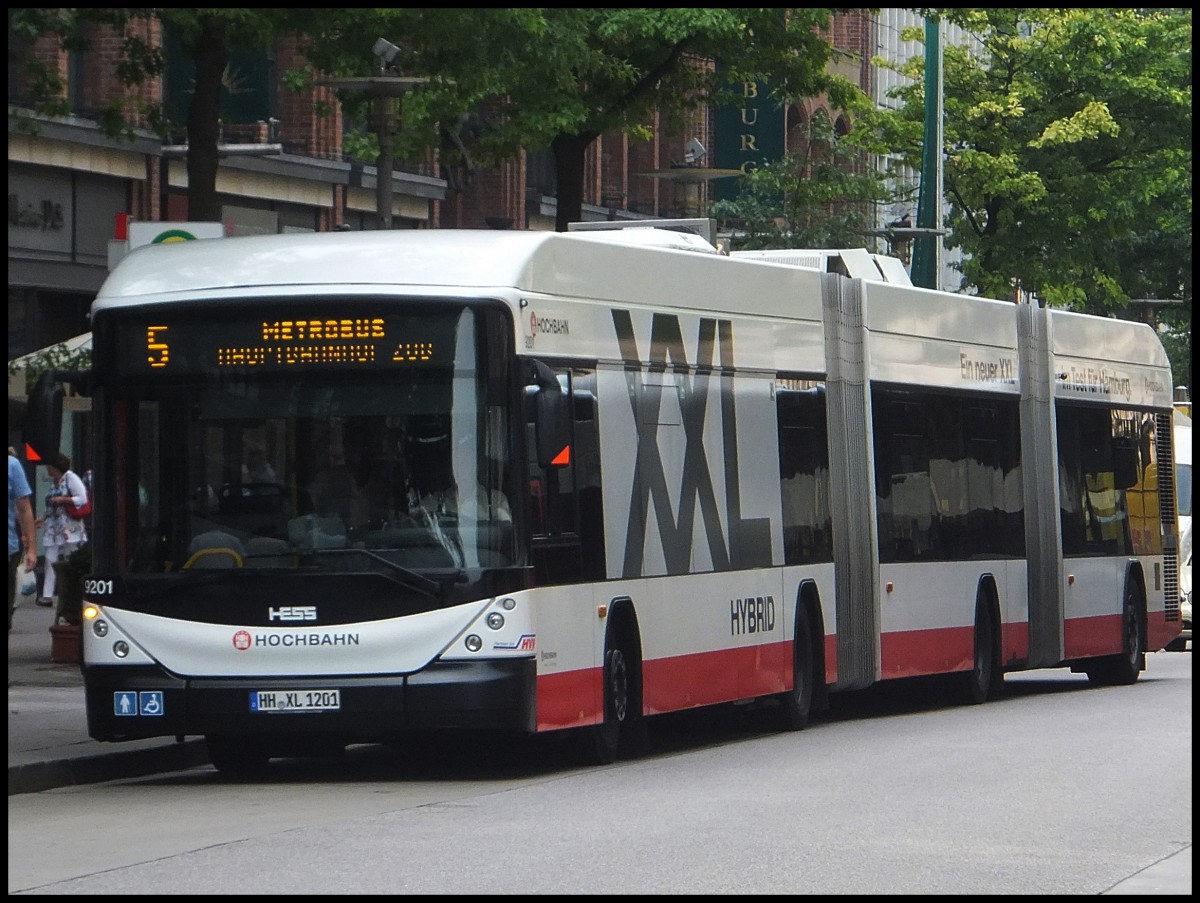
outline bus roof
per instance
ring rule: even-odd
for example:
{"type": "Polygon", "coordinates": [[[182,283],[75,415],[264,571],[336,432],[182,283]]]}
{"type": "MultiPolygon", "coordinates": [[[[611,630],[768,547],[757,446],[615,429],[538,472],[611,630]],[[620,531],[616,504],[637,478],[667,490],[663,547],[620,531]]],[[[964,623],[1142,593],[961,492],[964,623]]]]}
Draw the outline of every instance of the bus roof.
{"type": "MultiPolygon", "coordinates": [[[[755,256],[728,256],[704,251],[696,237],[651,228],[616,232],[567,232],[441,229],[292,234],[199,240],[140,248],[127,256],[104,283],[92,307],[95,313],[111,308],[192,300],[237,303],[253,297],[354,295],[500,298],[513,305],[536,299],[559,307],[541,309],[538,314],[572,316],[562,305],[599,303],[821,325],[824,274],[819,269],[755,256]]],[[[881,273],[863,283],[866,328],[876,335],[876,359],[893,362],[900,370],[876,378],[917,379],[911,368],[941,354],[948,372],[956,374],[963,347],[1017,348],[1017,328],[1010,303],[893,283],[881,273]]],[[[1123,378],[1142,395],[1170,397],[1169,361],[1149,325],[1050,310],[1055,374],[1070,374],[1072,384],[1108,384],[1123,378]],[[1103,360],[1146,369],[1136,380],[1105,371],[1103,360]]],[[[797,342],[795,333],[780,333],[766,344],[790,346],[797,342]]],[[[862,266],[874,269],[867,252],[859,250],[862,266]]]]}
{"type": "Polygon", "coordinates": [[[464,295],[503,290],[608,302],[813,320],[821,320],[820,272],[758,261],[738,261],[685,244],[673,233],[654,243],[641,234],[636,241],[615,239],[606,233],[443,229],[294,234],[201,240],[140,248],[128,255],[106,280],[97,297],[93,310],[202,297],[210,299],[259,297],[281,293],[356,291],[407,292],[426,290],[431,294],[464,295]]]}
{"type": "Polygon", "coordinates": [[[525,262],[556,233],[473,230],[395,230],[387,231],[288,234],[209,239],[142,247],[130,253],[107,279],[97,297],[98,303],[160,295],[285,286],[420,284],[474,286],[519,286],[526,280],[525,262]]]}

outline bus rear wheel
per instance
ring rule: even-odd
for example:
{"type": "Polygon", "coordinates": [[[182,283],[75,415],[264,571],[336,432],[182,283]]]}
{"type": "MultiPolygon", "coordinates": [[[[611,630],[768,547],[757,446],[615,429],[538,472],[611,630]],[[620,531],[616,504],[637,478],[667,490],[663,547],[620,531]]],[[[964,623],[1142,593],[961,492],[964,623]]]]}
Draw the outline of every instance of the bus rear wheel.
{"type": "Polygon", "coordinates": [[[1145,653],[1146,643],[1140,598],[1131,585],[1126,591],[1122,612],[1122,652],[1098,659],[1085,670],[1092,685],[1103,686],[1131,685],[1136,682],[1145,665],[1145,653]]]}
{"type": "Polygon", "coordinates": [[[802,609],[797,614],[793,655],[793,686],[791,690],[778,695],[779,706],[778,721],[780,729],[787,731],[799,731],[807,725],[811,713],[814,691],[814,658],[811,627],[802,609]]]}
{"type": "Polygon", "coordinates": [[[999,634],[994,621],[989,602],[985,598],[977,602],[974,632],[972,669],[960,677],[960,695],[963,703],[975,705],[981,704],[998,691],[1003,681],[998,644],[999,634]]]}

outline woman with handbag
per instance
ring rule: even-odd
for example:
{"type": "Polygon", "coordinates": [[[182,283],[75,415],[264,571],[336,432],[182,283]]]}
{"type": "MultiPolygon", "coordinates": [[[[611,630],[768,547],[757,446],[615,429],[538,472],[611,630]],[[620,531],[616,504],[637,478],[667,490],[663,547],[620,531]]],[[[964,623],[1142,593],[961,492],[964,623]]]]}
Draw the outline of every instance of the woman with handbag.
{"type": "Polygon", "coordinates": [[[66,454],[58,452],[47,463],[47,469],[55,485],[51,493],[46,497],[46,512],[36,523],[44,528],[43,541],[45,560],[45,571],[42,596],[36,604],[46,607],[56,606],[56,574],[53,566],[55,562],[66,557],[88,539],[84,519],[90,511],[90,501],[87,488],[82,479],[70,469],[71,461],[66,454]]]}

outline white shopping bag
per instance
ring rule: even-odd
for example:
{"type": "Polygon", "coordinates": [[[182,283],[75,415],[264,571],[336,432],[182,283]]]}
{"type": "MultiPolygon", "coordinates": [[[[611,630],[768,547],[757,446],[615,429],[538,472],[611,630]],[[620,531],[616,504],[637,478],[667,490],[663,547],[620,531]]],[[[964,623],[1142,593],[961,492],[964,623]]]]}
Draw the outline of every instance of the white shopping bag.
{"type": "Polygon", "coordinates": [[[32,571],[26,571],[23,559],[18,566],[16,577],[16,591],[20,601],[26,601],[36,595],[37,587],[36,573],[32,571]]]}

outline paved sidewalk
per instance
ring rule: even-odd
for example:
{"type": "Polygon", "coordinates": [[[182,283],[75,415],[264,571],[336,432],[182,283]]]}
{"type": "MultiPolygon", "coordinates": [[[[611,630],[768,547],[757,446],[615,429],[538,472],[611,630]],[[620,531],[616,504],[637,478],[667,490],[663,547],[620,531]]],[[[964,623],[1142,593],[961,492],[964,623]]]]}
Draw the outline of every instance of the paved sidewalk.
{"type": "MultiPolygon", "coordinates": [[[[9,673],[8,708],[9,750],[8,795],[165,772],[208,763],[208,755],[203,739],[191,738],[182,743],[166,738],[118,743],[101,743],[88,738],[81,673],[77,665],[51,664],[49,627],[53,622],[53,611],[29,603],[18,606],[14,616],[14,627],[9,636],[9,673]]],[[[1190,843],[1186,848],[1150,866],[1104,892],[1108,895],[1192,895],[1192,864],[1190,843]]]]}
{"type": "Polygon", "coordinates": [[[121,743],[101,743],[88,737],[81,672],[78,666],[51,663],[49,628],[54,620],[53,609],[37,607],[31,601],[17,606],[8,642],[8,795],[163,772],[209,762],[204,741],[192,738],[180,744],[170,737],[121,743]]]}

